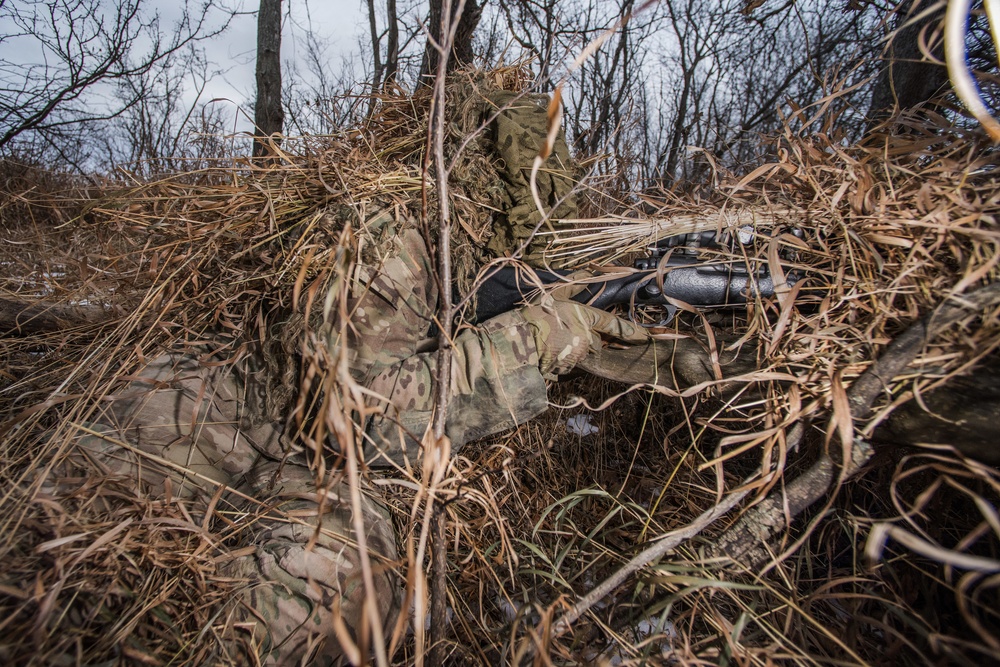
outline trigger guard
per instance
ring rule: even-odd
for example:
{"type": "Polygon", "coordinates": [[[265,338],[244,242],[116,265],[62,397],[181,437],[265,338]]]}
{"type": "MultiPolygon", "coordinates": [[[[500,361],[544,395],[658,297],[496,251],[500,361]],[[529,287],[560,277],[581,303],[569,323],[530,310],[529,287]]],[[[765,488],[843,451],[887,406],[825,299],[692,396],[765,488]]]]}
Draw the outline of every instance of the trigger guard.
{"type": "Polygon", "coordinates": [[[659,322],[649,323],[641,323],[636,317],[637,310],[644,304],[637,304],[636,308],[629,309],[629,318],[632,323],[643,328],[654,328],[668,326],[674,319],[679,308],[672,304],[660,304],[659,306],[666,310],[666,317],[659,322]]]}

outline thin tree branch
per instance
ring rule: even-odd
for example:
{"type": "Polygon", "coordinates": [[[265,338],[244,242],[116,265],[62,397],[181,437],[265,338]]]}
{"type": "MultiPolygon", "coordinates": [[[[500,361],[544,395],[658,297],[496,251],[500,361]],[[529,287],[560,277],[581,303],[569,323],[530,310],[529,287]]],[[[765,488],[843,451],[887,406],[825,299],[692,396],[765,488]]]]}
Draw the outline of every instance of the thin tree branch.
{"type": "MultiPolygon", "coordinates": [[[[715,542],[711,551],[713,555],[724,555],[753,569],[771,559],[770,552],[763,546],[787,528],[788,522],[826,495],[835,480],[836,465],[829,453],[824,451],[813,465],[785,486],[783,491],[776,490],[750,510],[715,542]]],[[[876,362],[853,383],[846,393],[852,419],[856,421],[867,418],[878,395],[889,389],[894,378],[903,372],[932,338],[948,327],[975,312],[1000,303],[1000,283],[992,283],[967,295],[953,295],[927,317],[916,322],[894,340],[876,362]]],[[[855,437],[838,479],[843,482],[856,474],[870,459],[873,453],[871,445],[861,438],[855,437]]]]}

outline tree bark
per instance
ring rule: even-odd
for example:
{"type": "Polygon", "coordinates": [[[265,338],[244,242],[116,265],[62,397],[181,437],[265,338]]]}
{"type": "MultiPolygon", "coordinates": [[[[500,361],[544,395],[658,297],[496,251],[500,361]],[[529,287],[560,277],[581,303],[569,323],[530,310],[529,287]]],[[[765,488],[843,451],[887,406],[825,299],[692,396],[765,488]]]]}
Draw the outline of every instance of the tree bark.
{"type": "MultiPolygon", "coordinates": [[[[771,560],[774,552],[768,543],[788,528],[789,522],[827,494],[838,478],[835,456],[824,450],[811,467],[752,507],[734,524],[715,540],[709,551],[709,557],[727,556],[751,570],[758,569],[771,560]]],[[[942,331],[976,312],[1000,304],[1000,282],[945,301],[932,313],[911,325],[890,344],[875,363],[853,382],[846,393],[851,417],[858,422],[867,419],[876,400],[919,354],[931,339],[942,331]]],[[[839,477],[839,481],[847,481],[865,466],[874,452],[871,444],[857,436],[839,477]]],[[[805,439],[807,426],[799,421],[789,434],[789,447],[805,439]]]]}
{"type": "Polygon", "coordinates": [[[396,0],[387,0],[387,43],[385,64],[384,71],[384,86],[388,87],[394,83],[396,79],[398,71],[399,43],[399,30],[396,0]]]}
{"type": "Polygon", "coordinates": [[[270,154],[269,141],[278,142],[278,138],[269,138],[282,132],[284,116],[281,95],[281,73],[280,54],[281,32],[281,0],[261,0],[258,19],[256,75],[257,91],[254,122],[256,127],[253,151],[253,157],[261,157],[270,154]]]}
{"type": "MultiPolygon", "coordinates": [[[[368,0],[367,4],[368,8],[370,34],[371,38],[373,66],[372,87],[372,94],[375,95],[379,90],[381,86],[383,69],[381,59],[381,51],[380,38],[377,28],[375,4],[375,0],[368,0]]],[[[374,97],[371,102],[374,103],[374,97]]]]}
{"type": "Polygon", "coordinates": [[[49,333],[82,326],[88,326],[111,320],[117,313],[100,305],[71,305],[40,302],[23,302],[0,297],[0,336],[28,336],[39,333],[49,333]]]}
{"type": "MultiPolygon", "coordinates": [[[[447,69],[450,72],[462,65],[471,64],[474,58],[472,43],[473,35],[480,19],[482,10],[477,0],[466,0],[461,14],[458,18],[459,22],[448,60],[447,69]]],[[[444,46],[443,42],[447,37],[443,30],[444,6],[447,0],[431,0],[428,27],[431,36],[426,45],[421,67],[421,85],[430,85],[436,73],[440,56],[439,46],[444,46]]],[[[449,3],[453,22],[461,4],[461,0],[451,0],[449,3]]]]}
{"type": "MultiPolygon", "coordinates": [[[[869,117],[874,123],[889,116],[897,109],[909,109],[934,98],[949,81],[945,66],[929,62],[921,52],[920,43],[922,32],[927,40],[944,17],[943,9],[914,21],[919,14],[928,8],[928,3],[917,0],[904,0],[897,5],[894,22],[895,34],[884,54],[883,67],[876,80],[872,95],[869,117]]],[[[939,38],[931,55],[944,62],[943,43],[939,38]]]]}
{"type": "Polygon", "coordinates": [[[951,445],[965,455],[991,465],[1000,465],[1000,373],[1000,357],[995,353],[967,375],[950,379],[946,384],[922,394],[920,401],[912,400],[899,407],[875,430],[872,439],[875,446],[894,445],[909,445],[918,443],[951,445]]]}

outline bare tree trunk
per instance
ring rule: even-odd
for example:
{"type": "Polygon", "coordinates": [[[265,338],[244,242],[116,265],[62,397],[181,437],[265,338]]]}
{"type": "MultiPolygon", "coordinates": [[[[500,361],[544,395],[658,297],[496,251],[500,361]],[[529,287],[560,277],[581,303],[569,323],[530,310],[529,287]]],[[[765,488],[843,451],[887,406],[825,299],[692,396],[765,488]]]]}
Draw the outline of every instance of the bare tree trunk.
{"type": "Polygon", "coordinates": [[[384,74],[384,85],[388,86],[395,82],[398,71],[399,41],[399,34],[398,17],[396,4],[396,0],[387,0],[387,44],[384,74]]]}
{"type": "Polygon", "coordinates": [[[375,5],[375,0],[368,0],[367,4],[368,8],[370,33],[371,39],[373,64],[372,87],[372,94],[377,93],[381,86],[383,69],[381,59],[381,52],[380,37],[377,29],[375,5]]]}
{"type": "Polygon", "coordinates": [[[1000,436],[1000,358],[995,352],[967,375],[952,378],[939,387],[922,393],[920,401],[911,400],[896,409],[875,429],[872,439],[876,445],[926,443],[948,443],[966,455],[995,466],[1000,466],[1000,450],[997,446],[1000,436]]]}
{"type": "Polygon", "coordinates": [[[366,116],[370,119],[374,114],[377,102],[377,95],[382,86],[382,80],[383,68],[381,60],[381,38],[378,32],[375,5],[375,0],[367,0],[370,34],[371,41],[373,70],[371,84],[371,94],[368,101],[368,109],[366,116]]]}
{"type": "MultiPolygon", "coordinates": [[[[626,89],[630,87],[631,83],[627,65],[629,56],[629,26],[626,22],[621,28],[611,62],[604,72],[599,74],[597,82],[601,89],[601,93],[596,121],[594,125],[595,131],[590,135],[586,151],[591,154],[596,154],[605,149],[604,143],[614,137],[619,129],[617,121],[609,124],[614,115],[618,115],[622,97],[626,89]],[[618,83],[617,95],[615,95],[616,79],[620,79],[618,83]]],[[[621,6],[621,14],[626,15],[632,12],[633,0],[625,0],[621,6]]]]}
{"type": "MultiPolygon", "coordinates": [[[[281,76],[280,53],[281,31],[281,0],[261,0],[258,18],[256,75],[257,91],[254,122],[256,127],[253,153],[254,157],[266,156],[269,152],[267,137],[282,133],[284,117],[281,96],[281,76]]],[[[278,143],[276,138],[271,140],[278,143]]]]}
{"type": "MultiPolygon", "coordinates": [[[[897,5],[894,22],[895,34],[885,52],[884,66],[874,84],[869,116],[874,121],[888,116],[896,109],[908,109],[930,100],[948,83],[948,77],[945,65],[931,63],[920,51],[920,43],[922,32],[926,40],[944,17],[943,8],[915,20],[918,15],[928,8],[928,3],[917,0],[904,0],[897,5]]],[[[939,39],[932,55],[943,61],[943,42],[939,39]]]]}
{"type": "MultiPolygon", "coordinates": [[[[726,555],[752,570],[760,568],[773,559],[774,551],[767,543],[787,528],[789,521],[821,499],[833,485],[851,478],[867,464],[873,453],[872,445],[861,437],[856,437],[838,477],[834,460],[838,455],[823,450],[819,458],[811,467],[751,508],[735,523],[714,540],[710,553],[712,557],[726,555]]],[[[958,297],[949,298],[930,314],[912,324],[883,351],[876,362],[852,383],[846,393],[851,417],[859,422],[867,419],[876,400],[919,354],[936,335],[979,311],[1000,304],[1000,283],[992,283],[958,297]]],[[[805,424],[799,421],[789,434],[789,442],[797,445],[806,432],[805,424]]],[[[985,409],[991,410],[996,405],[986,402],[985,409]]],[[[991,415],[985,418],[996,422],[996,417],[991,415]]]]}
{"type": "Polygon", "coordinates": [[[472,46],[472,38],[481,16],[482,10],[477,0],[464,0],[464,9],[462,0],[431,0],[428,27],[430,34],[422,60],[420,81],[422,85],[430,85],[437,71],[440,54],[437,47],[442,43],[442,21],[445,3],[449,6],[453,20],[461,7],[462,9],[447,65],[449,72],[462,65],[471,64],[474,58],[472,46]]]}

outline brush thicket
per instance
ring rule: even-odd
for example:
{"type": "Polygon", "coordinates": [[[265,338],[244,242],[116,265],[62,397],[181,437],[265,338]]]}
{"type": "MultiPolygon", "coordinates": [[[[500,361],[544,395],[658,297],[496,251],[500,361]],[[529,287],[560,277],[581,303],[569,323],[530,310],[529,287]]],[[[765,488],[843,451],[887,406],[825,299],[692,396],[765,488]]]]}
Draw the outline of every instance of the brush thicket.
{"type": "MultiPolygon", "coordinates": [[[[723,524],[643,571],[577,622],[572,633],[550,642],[545,631],[562,610],[657,536],[690,523],[760,464],[772,473],[767,488],[779,488],[811,454],[787,447],[790,424],[804,420],[821,430],[837,414],[837,395],[865,370],[895,336],[947,298],[996,279],[1000,235],[996,151],[939,116],[923,113],[872,132],[863,145],[844,146],[828,118],[770,139],[771,163],[743,175],[723,175],[712,199],[644,198],[641,209],[603,211],[553,238],[550,253],[601,265],[665,234],[753,222],[759,242],[740,249],[750,260],[803,275],[789,294],[706,316],[757,362],[762,378],[724,400],[708,391],[682,400],[580,376],[552,387],[553,410],[513,432],[471,445],[454,460],[448,481],[452,624],[450,661],[456,664],[508,662],[531,644],[559,664],[590,660],[749,664],[946,660],[969,664],[1000,659],[997,574],[948,565],[947,553],[964,552],[997,563],[1000,546],[998,471],[943,449],[881,449],[866,472],[796,524],[765,576],[698,557],[723,524]],[[941,554],[920,553],[891,540],[877,562],[863,554],[873,524],[889,521],[940,547],[941,554]],[[618,397],[591,418],[598,433],[580,436],[567,429],[566,418],[618,397]],[[765,370],[794,374],[794,387],[764,377],[765,370]]],[[[329,138],[285,141],[278,156],[264,166],[239,158],[149,182],[82,183],[45,172],[3,181],[0,299],[38,306],[61,327],[9,333],[0,340],[0,505],[0,629],[0,657],[10,664],[245,664],[256,650],[231,618],[232,582],[217,567],[246,543],[232,508],[146,497],[94,465],[65,461],[96,405],[147,360],[169,348],[235,361],[266,345],[288,313],[312,308],[320,282],[335,263],[339,230],[381,209],[424,221],[436,205],[431,183],[421,182],[428,98],[386,95],[363,127],[329,138]]],[[[893,405],[974,368],[1000,344],[1000,324],[994,311],[982,313],[931,341],[907,374],[889,386],[870,423],[854,425],[863,438],[893,405]]],[[[488,152],[477,140],[467,145],[452,191],[465,267],[479,263],[494,204],[488,152]]],[[[475,129],[462,100],[489,86],[522,86],[514,69],[463,78],[452,91],[455,134],[475,129]]],[[[414,479],[399,484],[368,471],[386,492],[403,538],[413,530],[414,479]]],[[[702,317],[685,313],[674,326],[679,334],[705,327],[702,317]]],[[[399,665],[415,660],[410,644],[395,654],[399,665]]]]}

